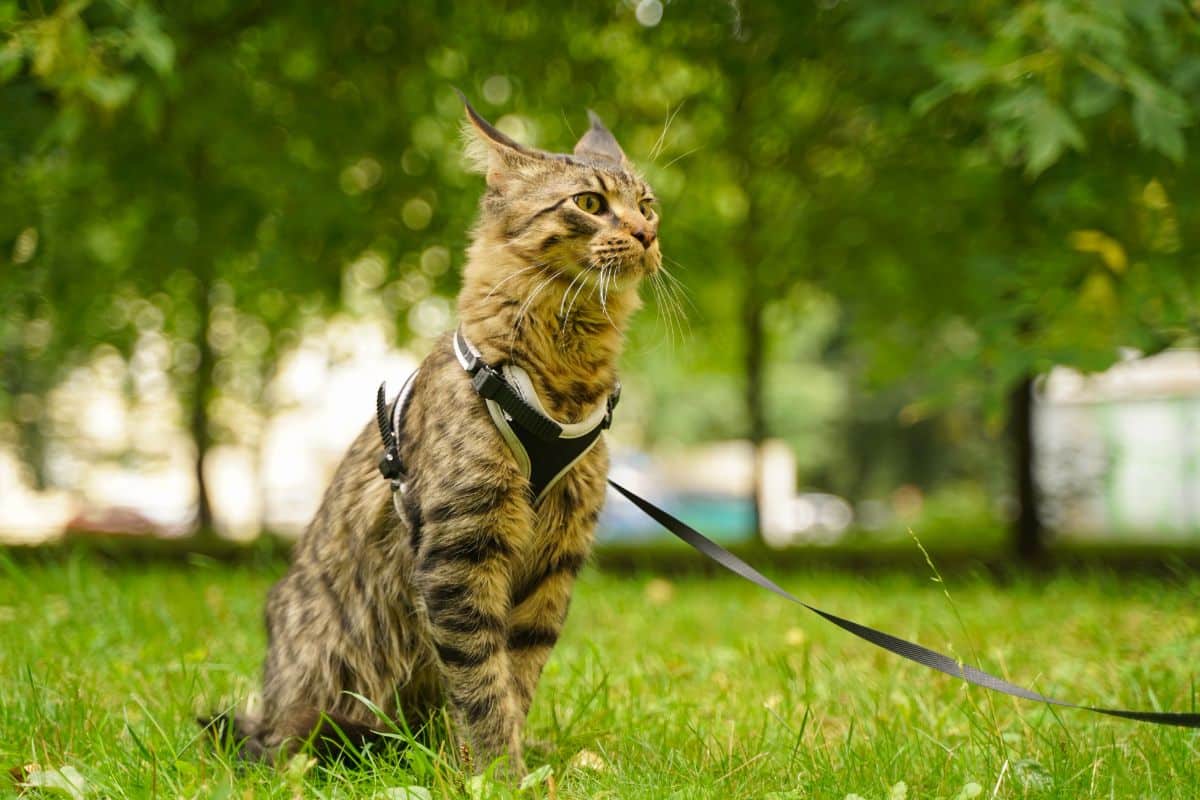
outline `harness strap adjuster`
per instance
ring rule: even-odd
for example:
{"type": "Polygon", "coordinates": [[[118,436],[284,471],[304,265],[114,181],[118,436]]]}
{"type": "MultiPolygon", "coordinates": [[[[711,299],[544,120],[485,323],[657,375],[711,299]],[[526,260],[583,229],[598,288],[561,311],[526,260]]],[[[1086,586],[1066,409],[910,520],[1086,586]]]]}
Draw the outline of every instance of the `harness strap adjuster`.
{"type": "Polygon", "coordinates": [[[379,461],[378,468],[382,476],[391,481],[395,482],[404,476],[404,467],[397,453],[393,449],[385,452],[379,461]]]}
{"type": "Polygon", "coordinates": [[[607,430],[611,427],[614,411],[620,399],[622,386],[619,380],[615,385],[613,390],[608,397],[606,403],[607,409],[604,417],[601,423],[601,429],[607,430]]]}
{"type": "Polygon", "coordinates": [[[477,365],[472,375],[472,383],[477,393],[487,399],[495,398],[507,384],[502,375],[491,367],[485,364],[479,364],[476,358],[477,365]]]}
{"type": "Polygon", "coordinates": [[[376,419],[385,452],[378,463],[378,468],[382,476],[396,485],[406,476],[406,468],[399,454],[399,444],[394,422],[394,414],[401,399],[399,395],[390,405],[386,401],[386,382],[379,386],[376,397],[376,419]]]}

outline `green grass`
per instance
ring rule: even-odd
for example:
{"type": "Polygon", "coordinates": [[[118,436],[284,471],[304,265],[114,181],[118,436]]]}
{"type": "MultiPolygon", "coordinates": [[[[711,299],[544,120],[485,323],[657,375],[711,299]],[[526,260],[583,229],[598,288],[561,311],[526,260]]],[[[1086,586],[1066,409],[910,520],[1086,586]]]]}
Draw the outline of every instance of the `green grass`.
{"type": "MultiPolygon", "coordinates": [[[[910,798],[1117,797],[1195,798],[1200,790],[1200,734],[1044,707],[991,695],[886,655],[766,593],[731,578],[615,576],[588,570],[580,582],[567,630],[547,668],[529,723],[530,767],[551,765],[554,779],[519,796],[573,798],[900,798],[910,798]],[[600,769],[576,766],[583,751],[600,769]]],[[[408,757],[372,758],[366,766],[238,768],[199,737],[193,716],[254,692],[264,644],[260,613],[266,589],[284,567],[277,560],[230,565],[213,562],[120,564],[88,556],[7,559],[0,550],[0,770],[29,763],[78,769],[97,797],[383,797],[387,788],[424,785],[437,797],[465,796],[463,775],[446,751],[411,749],[408,757]]],[[[1200,579],[1183,574],[1119,578],[1099,571],[1018,578],[999,586],[987,578],[958,575],[948,580],[952,603],[926,575],[878,572],[866,577],[808,569],[779,575],[783,584],[821,607],[955,653],[983,667],[1058,696],[1097,704],[1191,710],[1198,701],[1200,579]]],[[[17,791],[0,773],[0,797],[17,791]]]]}

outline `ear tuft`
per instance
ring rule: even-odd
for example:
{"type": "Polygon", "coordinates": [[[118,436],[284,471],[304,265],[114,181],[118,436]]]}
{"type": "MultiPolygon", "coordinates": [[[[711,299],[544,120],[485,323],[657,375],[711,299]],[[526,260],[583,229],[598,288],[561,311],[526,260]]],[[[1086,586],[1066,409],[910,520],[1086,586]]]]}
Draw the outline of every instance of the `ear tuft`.
{"type": "Polygon", "coordinates": [[[546,156],[538,151],[523,146],[496,128],[479,114],[471,105],[463,93],[455,89],[464,104],[466,117],[463,127],[465,142],[464,151],[469,169],[485,174],[489,185],[495,186],[503,184],[514,175],[534,169],[546,156]]]}
{"type": "Polygon", "coordinates": [[[483,175],[487,175],[490,158],[490,149],[486,143],[480,136],[477,129],[468,121],[464,120],[461,125],[460,132],[463,144],[464,158],[468,171],[483,175]]]}
{"type": "Polygon", "coordinates": [[[464,105],[469,123],[474,128],[484,137],[496,145],[510,148],[519,151],[525,151],[524,147],[497,129],[476,111],[462,92],[455,87],[456,94],[458,94],[464,105]]]}
{"type": "Polygon", "coordinates": [[[606,127],[597,114],[589,109],[588,114],[590,127],[576,145],[573,152],[578,156],[610,161],[619,166],[627,165],[627,159],[612,133],[606,127]]]}

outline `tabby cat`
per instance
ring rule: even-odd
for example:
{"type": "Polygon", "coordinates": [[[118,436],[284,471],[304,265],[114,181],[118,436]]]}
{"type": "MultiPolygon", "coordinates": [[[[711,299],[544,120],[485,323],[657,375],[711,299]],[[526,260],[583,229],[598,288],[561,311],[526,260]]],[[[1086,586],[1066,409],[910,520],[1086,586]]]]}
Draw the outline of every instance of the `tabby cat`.
{"type": "MultiPolygon", "coordinates": [[[[608,457],[603,438],[535,503],[526,477],[455,356],[449,334],[434,346],[415,378],[399,435],[399,452],[410,473],[397,512],[388,483],[376,469],[382,447],[374,424],[364,429],[344,456],[313,520],[296,548],[290,570],[270,591],[265,618],[269,640],[260,710],[227,722],[245,757],[269,760],[294,751],[302,742],[334,737],[329,721],[354,742],[382,724],[356,694],[415,729],[445,703],[480,766],[501,755],[515,774],[523,771],[522,730],[540,675],[565,620],[574,579],[588,555],[604,495],[608,457]]],[[[469,249],[457,308],[462,332],[490,365],[518,365],[527,372],[547,413],[568,424],[592,417],[617,386],[616,366],[626,323],[639,306],[638,283],[662,269],[653,194],[596,115],[570,156],[525,148],[490,125],[466,103],[468,160],[486,175],[487,188],[469,249]]]]}

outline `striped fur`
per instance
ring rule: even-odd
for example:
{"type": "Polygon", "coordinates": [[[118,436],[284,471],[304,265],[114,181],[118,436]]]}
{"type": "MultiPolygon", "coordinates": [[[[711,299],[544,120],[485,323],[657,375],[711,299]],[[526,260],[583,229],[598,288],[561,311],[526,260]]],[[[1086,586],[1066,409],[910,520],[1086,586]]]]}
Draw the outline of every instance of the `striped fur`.
{"type": "MultiPolygon", "coordinates": [[[[235,733],[247,758],[273,759],[320,735],[319,719],[332,720],[363,742],[365,732],[384,725],[354,695],[364,696],[390,716],[416,728],[446,702],[480,766],[505,755],[514,774],[523,771],[521,733],[543,666],[562,630],[576,574],[586,561],[603,498],[609,457],[603,439],[533,508],[527,481],[455,358],[447,335],[432,349],[415,381],[399,444],[411,477],[400,514],[392,506],[388,484],[375,469],[382,448],[373,424],[366,427],[346,453],[311,524],[296,548],[291,569],[269,592],[266,615],[269,640],[260,713],[221,719],[221,729],[235,733]]],[[[637,284],[660,268],[656,213],[643,214],[650,192],[597,119],[570,157],[526,149],[499,134],[467,107],[475,157],[489,183],[468,255],[458,312],[467,336],[493,365],[512,361],[527,369],[549,412],[566,423],[584,419],[613,390],[625,323],[638,306],[637,284]],[[605,213],[586,213],[576,198],[581,191],[603,194],[605,213]]]]}

